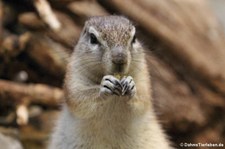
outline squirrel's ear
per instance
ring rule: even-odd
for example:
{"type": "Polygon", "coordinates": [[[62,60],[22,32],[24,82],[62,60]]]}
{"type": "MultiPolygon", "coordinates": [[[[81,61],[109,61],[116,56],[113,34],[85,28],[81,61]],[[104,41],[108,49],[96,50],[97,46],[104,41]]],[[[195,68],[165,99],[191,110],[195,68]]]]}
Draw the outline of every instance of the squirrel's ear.
{"type": "Polygon", "coordinates": [[[131,31],[131,42],[132,44],[136,42],[136,36],[135,33],[136,35],[136,30],[134,26],[131,31]]]}
{"type": "Polygon", "coordinates": [[[134,26],[131,30],[131,37],[133,38],[135,36],[136,32],[136,28],[134,26]]]}

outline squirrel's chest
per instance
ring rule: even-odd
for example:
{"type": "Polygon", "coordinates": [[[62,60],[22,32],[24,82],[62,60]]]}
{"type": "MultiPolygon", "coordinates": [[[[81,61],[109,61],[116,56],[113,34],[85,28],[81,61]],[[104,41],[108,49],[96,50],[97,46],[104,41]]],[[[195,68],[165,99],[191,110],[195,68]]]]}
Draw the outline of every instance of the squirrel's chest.
{"type": "Polygon", "coordinates": [[[76,143],[82,143],[78,141],[76,140],[80,140],[85,141],[81,144],[83,144],[85,149],[93,148],[96,149],[133,149],[133,148],[137,149],[137,147],[133,147],[137,145],[137,143],[135,143],[137,140],[134,133],[128,129],[122,126],[112,126],[112,124],[107,124],[109,125],[105,125],[100,128],[92,127],[91,126],[84,131],[78,136],[76,136],[80,139],[74,140],[76,143]]]}
{"type": "Polygon", "coordinates": [[[135,134],[133,133],[132,126],[133,121],[127,111],[127,107],[125,107],[124,102],[109,102],[111,103],[106,103],[98,111],[99,115],[77,125],[76,124],[77,128],[76,130],[81,131],[75,134],[80,134],[79,137],[84,137],[79,139],[84,140],[86,140],[91,144],[93,148],[103,149],[112,148],[119,149],[122,144],[124,144],[124,140],[126,140],[131,144],[136,140],[133,140],[135,134]]]}
{"type": "Polygon", "coordinates": [[[106,101],[102,103],[97,110],[99,111],[97,111],[99,114],[100,118],[106,118],[103,116],[108,116],[108,118],[111,117],[111,118],[116,117],[121,117],[121,115],[124,119],[125,117],[123,116],[131,114],[130,113],[130,109],[131,111],[130,107],[127,102],[128,102],[128,99],[124,97],[116,96],[112,96],[114,97],[107,97],[104,99],[102,99],[106,101]],[[104,117],[101,117],[102,116],[104,117]]]}
{"type": "Polygon", "coordinates": [[[141,139],[140,129],[143,127],[139,124],[140,120],[136,120],[135,118],[128,114],[127,113],[129,112],[124,110],[129,110],[124,107],[124,102],[120,103],[119,102],[115,103],[106,103],[98,113],[103,113],[97,116],[90,119],[83,120],[74,118],[69,115],[65,116],[66,120],[73,120],[69,122],[69,127],[67,124],[64,128],[64,134],[68,134],[61,140],[67,140],[70,147],[74,147],[70,149],[91,149],[89,148],[98,149],[138,149],[140,144],[138,140],[141,139]]]}

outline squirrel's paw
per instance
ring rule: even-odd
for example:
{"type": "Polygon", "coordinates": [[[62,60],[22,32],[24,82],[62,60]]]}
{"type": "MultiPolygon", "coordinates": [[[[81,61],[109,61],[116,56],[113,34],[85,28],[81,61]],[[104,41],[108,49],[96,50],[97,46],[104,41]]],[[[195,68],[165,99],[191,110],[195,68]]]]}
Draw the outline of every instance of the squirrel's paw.
{"type": "Polygon", "coordinates": [[[113,76],[111,75],[107,75],[105,76],[104,76],[101,82],[100,91],[100,96],[105,95],[115,95],[120,96],[122,93],[122,86],[120,82],[120,80],[119,80],[113,76]]]}
{"type": "Polygon", "coordinates": [[[122,95],[124,95],[132,97],[136,94],[136,89],[135,82],[134,82],[132,77],[130,76],[126,76],[128,77],[124,77],[121,79],[122,91],[122,95]]]}

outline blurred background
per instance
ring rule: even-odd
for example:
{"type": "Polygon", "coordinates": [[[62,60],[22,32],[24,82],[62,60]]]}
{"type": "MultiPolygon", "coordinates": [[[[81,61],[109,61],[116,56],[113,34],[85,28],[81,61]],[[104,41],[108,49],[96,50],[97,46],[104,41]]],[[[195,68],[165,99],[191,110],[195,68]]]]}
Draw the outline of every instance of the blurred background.
{"type": "MultiPolygon", "coordinates": [[[[0,149],[46,149],[46,145],[63,101],[63,94],[62,87],[67,61],[78,39],[83,25],[86,19],[93,16],[116,14],[125,16],[132,20],[137,27],[138,37],[145,47],[148,64],[151,75],[155,110],[163,127],[176,147],[181,148],[180,143],[222,143],[224,147],[213,147],[214,148],[225,148],[225,31],[225,0],[110,0],[0,0],[0,149]]],[[[192,148],[207,149],[212,147],[188,147],[192,148]]]]}

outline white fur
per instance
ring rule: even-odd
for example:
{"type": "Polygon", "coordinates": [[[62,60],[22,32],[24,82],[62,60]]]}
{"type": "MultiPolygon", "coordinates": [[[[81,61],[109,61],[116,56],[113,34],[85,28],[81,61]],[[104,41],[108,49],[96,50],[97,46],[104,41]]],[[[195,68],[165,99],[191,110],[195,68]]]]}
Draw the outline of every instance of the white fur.
{"type": "Polygon", "coordinates": [[[120,102],[114,102],[119,99],[113,99],[109,102],[104,102],[105,106],[100,110],[98,111],[100,115],[97,116],[90,119],[82,119],[76,117],[69,111],[67,106],[64,107],[56,128],[51,144],[49,149],[168,149],[170,148],[161,129],[156,120],[154,115],[150,111],[141,116],[142,117],[137,116],[137,117],[127,114],[128,110],[124,107],[124,103],[120,102]],[[117,111],[114,113],[110,112],[117,111]]]}

